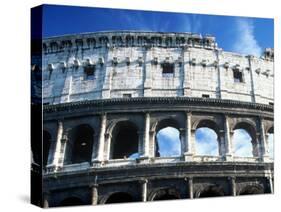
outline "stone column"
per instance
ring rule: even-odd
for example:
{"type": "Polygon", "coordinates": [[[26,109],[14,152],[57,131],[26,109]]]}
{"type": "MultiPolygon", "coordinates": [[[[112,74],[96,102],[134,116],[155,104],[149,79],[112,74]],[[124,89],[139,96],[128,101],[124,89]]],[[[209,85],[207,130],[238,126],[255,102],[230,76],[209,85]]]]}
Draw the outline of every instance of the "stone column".
{"type": "Polygon", "coordinates": [[[142,202],[146,202],[147,200],[147,189],[148,181],[149,180],[145,179],[140,181],[142,189],[142,202]]]}
{"type": "Polygon", "coordinates": [[[43,193],[43,208],[49,208],[49,194],[50,193],[47,192],[43,193]]]}
{"type": "Polygon", "coordinates": [[[225,132],[224,130],[220,130],[219,133],[219,143],[220,141],[219,146],[219,156],[222,158],[224,158],[224,155],[226,151],[225,146],[225,132]]]}
{"type": "Polygon", "coordinates": [[[92,194],[91,199],[91,204],[93,205],[97,205],[98,203],[98,186],[99,185],[95,184],[91,186],[91,196],[92,194]]]}
{"type": "Polygon", "coordinates": [[[150,134],[149,141],[149,158],[155,158],[156,145],[155,142],[156,142],[155,140],[155,136],[156,132],[154,131],[149,131],[149,136],[150,134]]]}
{"type": "Polygon", "coordinates": [[[229,126],[229,118],[230,117],[226,116],[224,118],[224,124],[225,140],[224,138],[225,142],[225,151],[224,156],[226,161],[231,161],[233,159],[232,144],[229,126]]]}
{"type": "Polygon", "coordinates": [[[106,133],[105,136],[105,149],[104,156],[105,154],[105,159],[107,162],[110,158],[111,150],[110,152],[111,148],[111,144],[112,136],[110,133],[106,133]]]}
{"type": "Polygon", "coordinates": [[[260,127],[259,131],[260,129],[260,134],[259,138],[260,142],[260,153],[259,155],[261,160],[267,162],[265,161],[269,161],[269,156],[268,152],[269,153],[267,141],[265,133],[264,125],[264,121],[263,118],[260,118],[259,121],[260,127]]]}
{"type": "Polygon", "coordinates": [[[100,125],[99,136],[98,141],[98,145],[97,154],[94,154],[94,150],[93,153],[94,158],[91,160],[94,162],[100,162],[104,160],[104,148],[105,136],[106,124],[107,120],[107,116],[106,114],[102,114],[101,116],[100,125]]]}
{"type": "Polygon", "coordinates": [[[150,115],[151,114],[147,113],[145,115],[145,125],[144,130],[145,128],[144,132],[143,145],[143,153],[142,157],[144,158],[148,158],[149,154],[149,147],[150,131],[150,115]]]}
{"type": "Polygon", "coordinates": [[[192,138],[194,133],[194,131],[192,134],[191,125],[191,113],[189,112],[187,112],[186,115],[185,133],[185,140],[184,138],[185,146],[185,150],[184,155],[185,161],[191,161],[193,160],[193,156],[194,150],[193,152],[194,144],[194,139],[192,138]]]}
{"type": "Polygon", "coordinates": [[[188,179],[188,186],[189,198],[192,199],[194,198],[193,191],[193,179],[194,178],[190,177],[188,179]]]}
{"type": "Polygon", "coordinates": [[[61,156],[62,143],[63,131],[63,123],[62,121],[58,121],[58,124],[57,135],[55,148],[54,155],[52,163],[52,165],[50,165],[56,169],[59,165],[61,156]]]}
{"type": "Polygon", "coordinates": [[[150,70],[153,70],[158,66],[154,67],[156,65],[152,65],[150,60],[153,59],[151,54],[150,50],[143,50],[145,51],[143,55],[144,55],[144,59],[143,76],[143,96],[145,97],[149,97],[151,96],[152,88],[152,71],[150,70]],[[148,71],[149,70],[151,71],[148,71]]]}
{"type": "Polygon", "coordinates": [[[236,178],[234,177],[230,177],[231,185],[232,196],[236,196],[237,195],[236,188],[236,178]]]}
{"type": "Polygon", "coordinates": [[[273,183],[272,176],[270,173],[270,177],[269,175],[268,180],[270,192],[272,195],[274,192],[274,188],[273,183]]]}

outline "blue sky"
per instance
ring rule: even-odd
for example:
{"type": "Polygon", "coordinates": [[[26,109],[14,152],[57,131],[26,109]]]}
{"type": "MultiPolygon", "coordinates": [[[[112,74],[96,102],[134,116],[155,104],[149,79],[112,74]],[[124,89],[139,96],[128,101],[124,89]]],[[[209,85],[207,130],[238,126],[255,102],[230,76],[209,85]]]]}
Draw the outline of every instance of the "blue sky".
{"type": "Polygon", "coordinates": [[[215,36],[220,47],[227,51],[232,51],[247,54],[260,55],[265,47],[273,47],[273,19],[261,18],[254,18],[227,16],[206,15],[168,12],[142,11],[132,10],[79,7],[65,6],[45,5],[43,15],[43,36],[46,37],[87,32],[115,30],[140,30],[162,32],[192,32],[199,33],[203,35],[210,34],[215,36]]]}

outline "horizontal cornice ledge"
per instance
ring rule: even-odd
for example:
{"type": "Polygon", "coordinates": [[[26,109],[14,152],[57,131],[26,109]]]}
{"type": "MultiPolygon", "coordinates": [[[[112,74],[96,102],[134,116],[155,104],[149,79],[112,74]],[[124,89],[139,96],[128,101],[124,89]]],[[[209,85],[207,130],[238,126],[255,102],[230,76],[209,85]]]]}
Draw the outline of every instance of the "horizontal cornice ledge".
{"type": "Polygon", "coordinates": [[[194,105],[215,106],[236,107],[240,108],[255,109],[262,110],[270,112],[273,112],[273,106],[264,104],[247,102],[240,101],[234,100],[205,98],[187,97],[137,97],[133,98],[116,98],[108,99],[88,100],[75,102],[58,104],[52,105],[44,105],[43,108],[44,112],[49,112],[64,111],[74,109],[84,108],[91,107],[100,107],[116,105],[150,104],[180,104],[178,105],[185,104],[194,105]]]}

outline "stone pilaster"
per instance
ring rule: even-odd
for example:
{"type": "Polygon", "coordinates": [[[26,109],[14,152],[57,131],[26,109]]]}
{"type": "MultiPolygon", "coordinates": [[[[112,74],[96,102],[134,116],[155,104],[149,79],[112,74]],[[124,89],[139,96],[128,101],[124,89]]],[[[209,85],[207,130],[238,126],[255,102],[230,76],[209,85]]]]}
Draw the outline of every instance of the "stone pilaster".
{"type": "Polygon", "coordinates": [[[225,140],[224,138],[225,148],[224,157],[226,161],[231,161],[233,158],[232,141],[231,137],[232,137],[230,132],[229,123],[229,118],[230,117],[226,116],[224,118],[224,124],[225,140]]]}
{"type": "Polygon", "coordinates": [[[194,133],[191,129],[191,116],[192,116],[190,112],[187,112],[186,115],[185,133],[185,139],[184,137],[185,146],[184,144],[185,149],[184,154],[185,161],[192,161],[193,159],[194,149],[193,151],[194,145],[194,139],[192,138],[194,133]]]}
{"type": "Polygon", "coordinates": [[[95,184],[91,186],[91,204],[93,205],[97,205],[98,203],[98,186],[99,185],[95,184]]]}
{"type": "Polygon", "coordinates": [[[230,181],[231,187],[232,196],[236,196],[237,195],[236,182],[236,178],[234,177],[230,177],[230,181]]]}
{"type": "Polygon", "coordinates": [[[143,153],[142,157],[144,158],[148,158],[149,156],[149,148],[150,132],[149,134],[150,128],[150,115],[151,114],[147,113],[145,115],[145,122],[143,142],[143,153]]]}
{"type": "Polygon", "coordinates": [[[264,121],[263,118],[260,118],[259,121],[260,129],[259,127],[260,134],[259,138],[260,142],[260,153],[259,155],[261,160],[265,162],[268,161],[269,161],[269,152],[268,145],[265,133],[264,125],[264,121]]]}
{"type": "Polygon", "coordinates": [[[273,194],[274,194],[274,189],[272,176],[271,174],[268,178],[269,190],[270,193],[273,194]]]}
{"type": "Polygon", "coordinates": [[[45,192],[44,194],[43,192],[43,208],[49,208],[49,195],[50,197],[49,192],[45,192]]]}
{"type": "Polygon", "coordinates": [[[149,180],[145,179],[140,181],[141,185],[142,195],[142,202],[146,202],[147,200],[147,191],[148,181],[149,180]]]}
{"type": "Polygon", "coordinates": [[[96,156],[92,158],[92,161],[95,162],[100,162],[104,160],[104,149],[105,137],[105,133],[107,120],[107,116],[106,114],[102,114],[100,120],[100,126],[98,142],[98,148],[96,156]]]}
{"type": "Polygon", "coordinates": [[[188,182],[188,190],[189,198],[192,199],[194,198],[193,191],[193,179],[194,178],[190,177],[186,179],[188,182]]]}
{"type": "Polygon", "coordinates": [[[110,133],[106,133],[105,136],[105,149],[104,147],[105,151],[104,153],[105,157],[105,159],[107,162],[110,158],[111,150],[110,152],[111,148],[111,144],[112,136],[110,133]]]}
{"type": "Polygon", "coordinates": [[[56,144],[55,146],[53,160],[49,167],[51,167],[55,169],[56,169],[60,166],[61,152],[62,147],[63,143],[62,145],[63,129],[63,123],[62,121],[58,121],[57,135],[56,140],[56,144]]]}

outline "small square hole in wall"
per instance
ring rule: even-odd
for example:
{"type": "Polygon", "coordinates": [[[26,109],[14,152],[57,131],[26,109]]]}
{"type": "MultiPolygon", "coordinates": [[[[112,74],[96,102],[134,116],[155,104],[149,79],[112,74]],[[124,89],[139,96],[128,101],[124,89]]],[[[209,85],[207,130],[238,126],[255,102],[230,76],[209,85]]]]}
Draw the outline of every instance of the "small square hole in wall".
{"type": "Polygon", "coordinates": [[[235,82],[239,82],[237,83],[241,82],[239,83],[243,82],[243,76],[242,72],[235,70],[233,70],[234,83],[235,82]]]}
{"type": "Polygon", "coordinates": [[[93,65],[88,65],[90,66],[86,66],[84,69],[85,79],[87,80],[94,79],[95,71],[95,66],[93,65]]]}
{"type": "Polygon", "coordinates": [[[162,75],[165,76],[173,76],[174,74],[174,64],[172,63],[163,63],[162,66],[162,75]]]}
{"type": "Polygon", "coordinates": [[[132,96],[132,94],[123,94],[123,98],[131,98],[132,96]]]}
{"type": "Polygon", "coordinates": [[[202,98],[210,98],[210,95],[206,94],[202,94],[202,98]]]}

